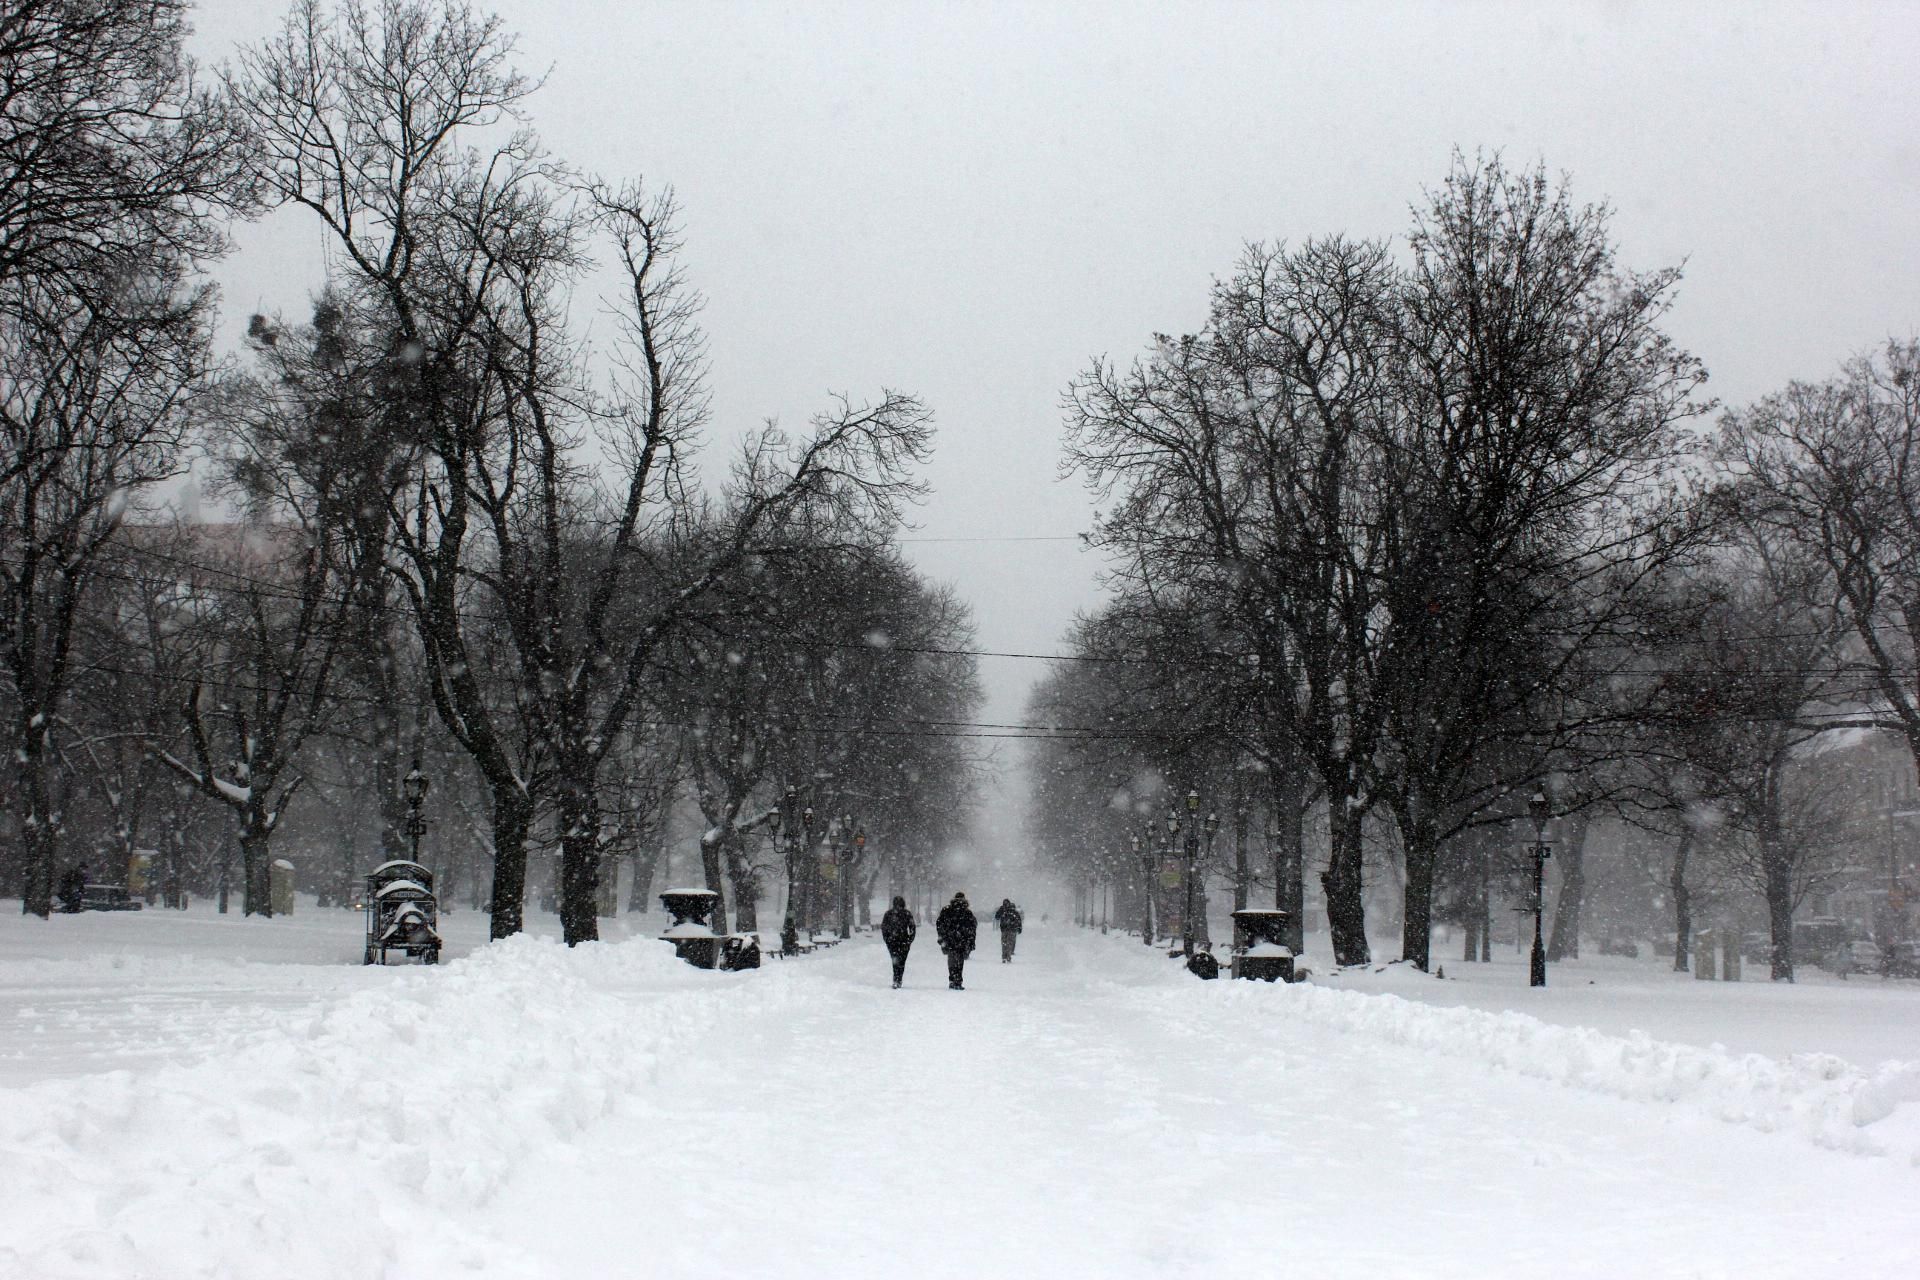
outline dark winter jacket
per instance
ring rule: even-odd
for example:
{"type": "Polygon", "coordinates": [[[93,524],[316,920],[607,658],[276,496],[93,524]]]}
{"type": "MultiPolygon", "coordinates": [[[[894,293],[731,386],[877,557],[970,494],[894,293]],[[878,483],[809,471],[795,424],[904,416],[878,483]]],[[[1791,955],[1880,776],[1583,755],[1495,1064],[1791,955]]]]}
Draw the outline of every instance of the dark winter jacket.
{"type": "Polygon", "coordinates": [[[1009,900],[1004,900],[993,916],[999,928],[1004,932],[1019,933],[1023,926],[1022,912],[1009,900]]]}
{"type": "Polygon", "coordinates": [[[973,951],[976,943],[977,921],[970,906],[962,896],[958,896],[939,913],[936,922],[936,930],[942,952],[967,954],[973,951]]]}
{"type": "Polygon", "coordinates": [[[903,906],[894,906],[887,911],[883,917],[880,931],[886,947],[890,952],[904,952],[910,949],[917,933],[917,924],[910,910],[903,906]]]}

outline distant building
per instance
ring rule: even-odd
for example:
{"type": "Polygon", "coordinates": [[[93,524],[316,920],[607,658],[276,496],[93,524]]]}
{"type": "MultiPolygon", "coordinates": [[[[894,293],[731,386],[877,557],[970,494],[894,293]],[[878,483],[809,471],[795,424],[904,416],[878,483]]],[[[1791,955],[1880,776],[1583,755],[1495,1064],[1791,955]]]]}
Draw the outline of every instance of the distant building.
{"type": "Polygon", "coordinates": [[[1840,815],[1830,852],[1838,871],[1831,888],[1810,894],[1799,914],[1836,918],[1851,936],[1920,937],[1920,776],[1903,735],[1887,730],[1845,729],[1822,735],[1805,755],[1805,765],[1823,785],[1830,786],[1840,815]]]}

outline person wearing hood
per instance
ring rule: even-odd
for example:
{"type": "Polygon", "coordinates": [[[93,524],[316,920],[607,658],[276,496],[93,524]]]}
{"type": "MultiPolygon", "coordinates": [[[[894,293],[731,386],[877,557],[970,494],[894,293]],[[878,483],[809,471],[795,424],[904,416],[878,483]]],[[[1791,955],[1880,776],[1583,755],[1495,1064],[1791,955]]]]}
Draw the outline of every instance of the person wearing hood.
{"type": "Polygon", "coordinates": [[[952,900],[939,914],[936,921],[936,930],[940,947],[947,957],[950,989],[963,990],[963,965],[975,946],[977,927],[976,917],[963,892],[955,894],[952,900]]]}
{"type": "Polygon", "coordinates": [[[895,896],[881,923],[881,935],[892,962],[894,989],[901,988],[906,960],[917,931],[917,924],[903,896],[895,896]]]}
{"type": "Polygon", "coordinates": [[[1003,963],[1010,963],[1013,957],[1017,938],[1023,927],[1023,915],[1010,898],[1004,900],[994,914],[994,919],[1000,931],[1003,963]]]}

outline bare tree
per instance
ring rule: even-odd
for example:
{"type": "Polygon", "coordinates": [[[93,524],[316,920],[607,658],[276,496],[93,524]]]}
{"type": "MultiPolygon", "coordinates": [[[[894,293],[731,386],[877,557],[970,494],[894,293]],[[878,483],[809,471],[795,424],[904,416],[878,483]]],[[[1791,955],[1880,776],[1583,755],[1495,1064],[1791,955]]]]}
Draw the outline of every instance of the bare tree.
{"type": "MultiPolygon", "coordinates": [[[[1804,757],[1833,726],[1850,721],[1864,678],[1846,661],[1850,623],[1832,604],[1831,581],[1819,558],[1776,528],[1749,518],[1733,523],[1739,539],[1724,552],[1716,573],[1695,588],[1708,597],[1695,630],[1676,644],[1665,695],[1671,723],[1664,734],[1678,758],[1671,762],[1699,815],[1681,833],[1686,841],[1708,817],[1710,846],[1766,903],[1771,936],[1771,977],[1793,980],[1792,915],[1799,900],[1819,883],[1835,805],[1804,769],[1804,757]]],[[[1684,868],[1675,868],[1676,890],[1684,888],[1684,868]]]]}
{"type": "MultiPolygon", "coordinates": [[[[1461,813],[1481,746],[1511,734],[1531,707],[1557,714],[1564,692],[1590,683],[1593,656],[1629,633],[1648,583],[1688,554],[1699,538],[1672,489],[1684,451],[1672,428],[1701,407],[1692,398],[1704,374],[1658,328],[1679,273],[1627,273],[1616,268],[1605,207],[1572,205],[1564,184],[1551,188],[1542,170],[1514,174],[1496,160],[1462,161],[1418,216],[1400,318],[1399,365],[1391,432],[1377,443],[1383,627],[1376,678],[1390,750],[1379,759],[1379,786],[1405,846],[1407,881],[1402,954],[1426,968],[1434,866],[1449,813],[1461,813]]],[[[1557,720],[1539,726],[1558,739],[1566,727],[1557,720]]]]}
{"type": "Polygon", "coordinates": [[[1750,407],[1727,415],[1722,425],[1722,457],[1754,515],[1824,565],[1832,605],[1858,641],[1857,670],[1872,685],[1874,713],[1857,717],[1900,734],[1920,767],[1920,672],[1914,659],[1920,635],[1920,340],[1891,341],[1879,353],[1851,360],[1835,378],[1819,383],[1796,383],[1750,407]]]}
{"type": "Polygon", "coordinates": [[[11,0],[0,9],[0,287],[31,281],[38,290],[65,299],[98,293],[103,281],[151,275],[155,259],[174,262],[211,257],[224,248],[223,229],[213,215],[246,201],[239,132],[224,101],[197,85],[194,65],[182,52],[190,5],[184,0],[11,0]]]}
{"type": "Polygon", "coordinates": [[[29,873],[24,909],[45,916],[50,910],[60,822],[48,787],[52,741],[75,668],[74,635],[99,564],[128,508],[147,488],[181,470],[191,404],[201,394],[206,364],[206,296],[176,294],[173,276],[127,282],[111,294],[74,301],[31,288],[13,291],[0,323],[0,431],[6,439],[0,469],[0,655],[15,692],[17,765],[29,873]]]}
{"type": "MultiPolygon", "coordinates": [[[[1304,910],[1299,866],[1308,769],[1327,799],[1331,853],[1323,879],[1336,960],[1356,964],[1368,958],[1361,887],[1362,830],[1371,802],[1367,782],[1380,722],[1374,697],[1370,625],[1377,605],[1373,495],[1363,489],[1367,443],[1380,433],[1391,354],[1394,274],[1383,246],[1332,238],[1291,250],[1251,247],[1231,280],[1217,288],[1207,330],[1197,336],[1158,340],[1153,357],[1125,372],[1098,363],[1069,392],[1069,460],[1101,491],[1120,496],[1098,539],[1125,552],[1119,571],[1134,589],[1170,612],[1203,619],[1217,646],[1246,659],[1255,677],[1228,727],[1267,767],[1286,838],[1278,896],[1299,922],[1304,910]]],[[[1209,673],[1217,682],[1245,677],[1230,663],[1209,673]]]]}
{"type": "Polygon", "coordinates": [[[463,5],[397,0],[373,13],[351,0],[331,13],[306,0],[275,39],[246,53],[230,87],[257,129],[262,181],[277,198],[318,214],[389,326],[394,357],[412,370],[403,402],[419,442],[419,479],[411,506],[395,511],[393,568],[412,605],[437,713],[486,778],[494,808],[494,936],[520,929],[527,836],[538,798],[524,765],[537,755],[550,770],[562,855],[562,916],[569,943],[595,937],[601,847],[597,781],[668,635],[713,582],[794,506],[833,502],[883,521],[915,487],[904,472],[926,449],[927,414],[911,397],[887,394],[869,406],[843,402],[799,442],[770,427],[750,442],[734,474],[731,527],[718,556],[680,577],[658,559],[693,508],[680,483],[680,460],[706,415],[697,302],[674,267],[678,236],[670,194],[573,179],[521,128],[483,154],[456,148],[454,131],[500,136],[533,86],[511,69],[512,39],[463,5]],[[594,378],[586,350],[570,331],[568,305],[596,246],[610,253],[620,272],[610,381],[594,378]],[[467,625],[476,592],[503,630],[513,702],[506,710],[490,701],[467,625]],[[612,629],[616,599],[639,583],[655,612],[634,627],[612,629]],[[590,440],[605,465],[590,464],[590,440]]]}

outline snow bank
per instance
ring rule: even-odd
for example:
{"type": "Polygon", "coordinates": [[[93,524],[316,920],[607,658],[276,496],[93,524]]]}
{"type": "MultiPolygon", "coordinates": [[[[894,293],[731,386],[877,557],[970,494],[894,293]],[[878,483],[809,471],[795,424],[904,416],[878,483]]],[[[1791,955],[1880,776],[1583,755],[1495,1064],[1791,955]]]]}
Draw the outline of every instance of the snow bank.
{"type": "Polygon", "coordinates": [[[476,1213],[519,1163],[558,1152],[629,1093],[645,1091],[663,1054],[712,1028],[722,1013],[750,1018],[790,998],[791,983],[763,974],[746,990],[735,976],[694,971],[653,940],[569,949],[521,936],[436,970],[390,971],[391,982],[302,1014],[274,1014],[226,1036],[213,1059],[135,1074],[124,1071],[0,1092],[0,1276],[45,1279],[104,1275],[322,1278],[484,1272],[538,1277],[544,1267],[489,1236],[476,1213]]]}
{"type": "MultiPolygon", "coordinates": [[[[1895,1156],[1920,1166],[1920,1062],[1887,1062],[1870,1071],[1828,1054],[1803,1054],[1784,1059],[1664,1042],[1639,1032],[1620,1037],[1584,1027],[1555,1025],[1522,1013],[1431,1006],[1394,995],[1340,991],[1308,983],[1284,986],[1225,981],[1207,985],[1203,997],[1237,1009],[1255,1004],[1287,1019],[1457,1059],[1469,1060],[1568,1087],[1638,1101],[1684,1105],[1725,1121],[1763,1130],[1793,1132],[1833,1150],[1895,1156]]],[[[1155,988],[1140,993],[1158,1003],[1191,1004],[1196,993],[1155,988]]]]}

